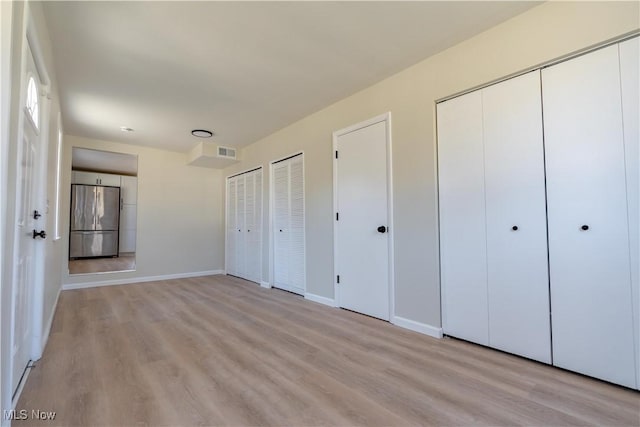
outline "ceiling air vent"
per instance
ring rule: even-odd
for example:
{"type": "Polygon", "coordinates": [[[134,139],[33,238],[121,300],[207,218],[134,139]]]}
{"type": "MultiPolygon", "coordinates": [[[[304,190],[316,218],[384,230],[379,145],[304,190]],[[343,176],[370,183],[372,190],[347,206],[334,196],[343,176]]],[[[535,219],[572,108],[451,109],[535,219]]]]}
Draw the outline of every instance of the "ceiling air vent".
{"type": "Polygon", "coordinates": [[[218,157],[220,157],[232,159],[236,159],[236,149],[227,147],[218,146],[217,149],[218,157]]]}

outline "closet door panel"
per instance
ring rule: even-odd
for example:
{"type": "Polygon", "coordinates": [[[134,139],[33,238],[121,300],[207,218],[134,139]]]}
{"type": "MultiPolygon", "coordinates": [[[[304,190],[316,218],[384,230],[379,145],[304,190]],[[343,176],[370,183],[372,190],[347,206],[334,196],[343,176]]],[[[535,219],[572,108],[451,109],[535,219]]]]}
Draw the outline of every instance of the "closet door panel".
{"type": "Polygon", "coordinates": [[[554,365],[631,387],[636,385],[630,268],[624,145],[623,138],[618,47],[614,45],[543,70],[543,92],[547,183],[553,350],[554,365]]]}
{"type": "Polygon", "coordinates": [[[540,71],[535,71],[486,88],[482,91],[485,155],[485,165],[489,330],[489,344],[496,348],[547,363],[551,363],[551,349],[545,194],[544,155],[540,82],[540,71]]]}
{"type": "Polygon", "coordinates": [[[290,232],[289,258],[290,262],[289,281],[293,291],[299,293],[304,293],[305,285],[305,263],[304,202],[304,187],[303,164],[302,156],[297,156],[290,161],[290,218],[289,222],[290,232]]]}
{"type": "Polygon", "coordinates": [[[639,211],[640,181],[639,168],[640,152],[639,148],[640,130],[639,122],[640,114],[639,104],[640,100],[640,90],[639,86],[640,78],[639,66],[640,62],[640,38],[636,38],[623,42],[619,46],[621,75],[622,109],[623,115],[627,194],[630,247],[631,275],[633,294],[634,323],[635,331],[636,367],[637,387],[640,387],[640,274],[639,270],[640,254],[640,220],[639,211]]]}
{"type": "Polygon", "coordinates": [[[481,91],[476,91],[437,105],[438,135],[441,271],[443,318],[443,330],[447,334],[488,346],[487,264],[486,253],[486,230],[484,186],[482,106],[481,91]]]}
{"type": "Polygon", "coordinates": [[[226,237],[227,241],[226,250],[226,274],[237,275],[236,267],[237,253],[237,240],[238,236],[236,220],[237,212],[236,208],[237,204],[236,177],[227,179],[227,232],[226,237]]]}
{"type": "Polygon", "coordinates": [[[255,233],[256,210],[255,187],[255,172],[245,173],[245,223],[242,231],[245,241],[245,268],[243,276],[245,279],[255,281],[256,266],[255,263],[256,261],[254,253],[256,247],[252,233],[255,233]]]}
{"type": "Polygon", "coordinates": [[[253,190],[253,207],[250,221],[247,225],[247,253],[248,279],[260,283],[262,275],[262,260],[261,256],[262,234],[262,169],[251,173],[251,179],[253,190]]]}
{"type": "Polygon", "coordinates": [[[278,163],[273,166],[274,210],[274,227],[273,231],[274,237],[274,286],[285,285],[289,282],[289,178],[289,168],[288,163],[278,163]]]}
{"type": "Polygon", "coordinates": [[[236,249],[236,271],[238,276],[244,278],[246,274],[246,246],[245,231],[246,225],[245,221],[246,203],[246,186],[245,182],[246,178],[246,174],[236,177],[237,201],[237,208],[236,224],[237,228],[236,249]]]}

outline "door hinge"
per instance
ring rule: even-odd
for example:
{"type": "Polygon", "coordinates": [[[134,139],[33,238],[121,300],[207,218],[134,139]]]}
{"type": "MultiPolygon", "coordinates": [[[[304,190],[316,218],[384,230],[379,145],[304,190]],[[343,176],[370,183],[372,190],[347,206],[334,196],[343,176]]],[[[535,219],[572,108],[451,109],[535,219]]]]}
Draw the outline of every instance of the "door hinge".
{"type": "Polygon", "coordinates": [[[340,213],[336,212],[336,221],[340,220],[339,219],[339,214],[340,213]]]}
{"type": "Polygon", "coordinates": [[[340,277],[341,276],[337,275],[337,282],[339,285],[340,281],[340,277]]]}
{"type": "Polygon", "coordinates": [[[336,149],[335,154],[335,158],[338,159],[338,152],[336,149]]]}

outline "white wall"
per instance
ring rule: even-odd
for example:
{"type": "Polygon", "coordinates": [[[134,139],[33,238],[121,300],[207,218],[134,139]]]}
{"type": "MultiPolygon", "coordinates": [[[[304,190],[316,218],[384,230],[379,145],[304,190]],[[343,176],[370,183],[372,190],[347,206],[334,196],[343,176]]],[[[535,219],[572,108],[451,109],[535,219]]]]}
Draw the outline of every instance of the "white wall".
{"type": "MultiPolygon", "coordinates": [[[[268,170],[269,161],[301,150],[305,151],[307,271],[307,292],[333,299],[332,184],[332,132],[388,111],[392,113],[394,196],[396,315],[433,326],[441,326],[438,242],[435,100],[489,82],[636,30],[640,27],[639,2],[549,2],[535,8],[411,67],[381,82],[342,100],[283,129],[245,148],[242,152],[242,162],[224,170],[224,176],[262,164],[268,170]]],[[[268,257],[269,241],[265,238],[263,280],[268,281],[268,257]]],[[[265,217],[264,229],[268,230],[268,221],[265,217]]],[[[265,177],[268,190],[268,173],[265,177]]]]}
{"type": "Polygon", "coordinates": [[[126,280],[131,282],[150,277],[205,272],[224,269],[224,248],[223,211],[221,203],[223,199],[221,170],[187,166],[186,154],[106,141],[101,141],[65,135],[62,196],[64,254],[63,283],[67,285],[117,280],[126,280]],[[68,275],[68,252],[71,170],[72,147],[78,147],[138,155],[138,211],[136,265],[136,272],[120,272],[85,275],[68,275]]]}

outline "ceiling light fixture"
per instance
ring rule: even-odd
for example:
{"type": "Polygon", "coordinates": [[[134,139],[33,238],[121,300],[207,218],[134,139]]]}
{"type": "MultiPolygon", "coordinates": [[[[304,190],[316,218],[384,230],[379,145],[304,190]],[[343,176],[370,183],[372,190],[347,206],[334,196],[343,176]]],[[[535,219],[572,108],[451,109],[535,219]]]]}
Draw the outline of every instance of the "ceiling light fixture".
{"type": "Polygon", "coordinates": [[[213,132],[207,130],[201,129],[195,129],[191,131],[191,132],[193,136],[201,138],[208,138],[212,137],[213,133],[213,132]]]}
{"type": "Polygon", "coordinates": [[[121,131],[126,132],[132,132],[135,130],[131,128],[130,127],[122,126],[121,126],[120,129],[121,131]]]}

